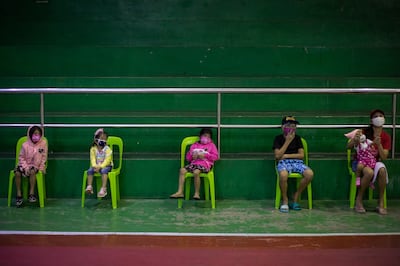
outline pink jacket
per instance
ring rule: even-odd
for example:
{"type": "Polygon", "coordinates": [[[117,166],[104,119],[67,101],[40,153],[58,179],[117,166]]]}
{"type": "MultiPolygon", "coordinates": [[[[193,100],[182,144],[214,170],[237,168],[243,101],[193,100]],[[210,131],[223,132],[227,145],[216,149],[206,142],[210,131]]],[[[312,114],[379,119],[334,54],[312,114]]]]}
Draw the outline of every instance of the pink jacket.
{"type": "Polygon", "coordinates": [[[209,169],[213,166],[214,162],[219,159],[219,156],[218,151],[214,143],[212,142],[211,142],[207,144],[202,144],[199,142],[195,142],[197,143],[192,144],[187,154],[186,155],[186,160],[190,162],[191,164],[200,165],[205,167],[209,169]],[[193,150],[195,149],[204,149],[206,152],[204,158],[205,159],[197,159],[193,160],[193,150]]]}
{"type": "Polygon", "coordinates": [[[41,171],[45,170],[45,163],[47,159],[48,149],[47,145],[47,141],[43,139],[43,136],[37,143],[33,143],[29,136],[29,131],[31,127],[30,127],[27,134],[28,138],[22,145],[21,150],[19,156],[19,165],[24,169],[28,169],[34,167],[41,171]]]}

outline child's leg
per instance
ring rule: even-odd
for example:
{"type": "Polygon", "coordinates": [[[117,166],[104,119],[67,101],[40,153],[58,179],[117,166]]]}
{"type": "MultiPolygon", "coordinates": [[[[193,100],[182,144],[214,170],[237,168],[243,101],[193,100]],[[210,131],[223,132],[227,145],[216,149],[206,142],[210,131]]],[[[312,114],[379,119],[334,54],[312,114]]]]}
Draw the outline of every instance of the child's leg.
{"type": "Polygon", "coordinates": [[[355,172],[356,176],[356,186],[360,186],[361,184],[361,175],[364,168],[364,165],[363,164],[359,162],[357,165],[356,174],[355,172]]]}
{"type": "Polygon", "coordinates": [[[102,173],[102,189],[107,189],[108,175],[107,173],[102,173]]]}
{"type": "Polygon", "coordinates": [[[35,191],[36,181],[36,173],[31,173],[29,178],[30,184],[29,196],[30,195],[34,195],[35,191]]]}
{"type": "Polygon", "coordinates": [[[110,172],[112,168],[110,167],[104,167],[106,168],[102,168],[100,171],[102,179],[102,186],[98,194],[98,197],[105,197],[107,194],[107,188],[108,176],[109,170],[110,172]]]}
{"type": "Polygon", "coordinates": [[[197,170],[194,170],[193,174],[194,178],[194,184],[195,192],[193,198],[196,199],[200,199],[200,184],[201,186],[200,173],[201,171],[199,169],[195,169],[197,170]]]}
{"type": "Polygon", "coordinates": [[[183,191],[185,180],[185,176],[187,172],[188,171],[184,168],[181,168],[179,174],[178,188],[177,192],[171,195],[170,197],[172,198],[176,198],[183,197],[183,191]]]}
{"type": "Polygon", "coordinates": [[[283,170],[279,172],[279,184],[281,192],[282,200],[282,204],[287,206],[288,202],[287,190],[288,186],[287,182],[288,178],[288,171],[284,170],[283,170]]]}
{"type": "Polygon", "coordinates": [[[93,181],[94,170],[92,167],[88,169],[87,174],[87,186],[85,191],[89,194],[93,194],[93,185],[92,187],[93,181]]]}
{"type": "Polygon", "coordinates": [[[19,171],[15,171],[15,176],[16,192],[16,196],[18,197],[22,197],[21,186],[21,181],[22,175],[19,171]]]}

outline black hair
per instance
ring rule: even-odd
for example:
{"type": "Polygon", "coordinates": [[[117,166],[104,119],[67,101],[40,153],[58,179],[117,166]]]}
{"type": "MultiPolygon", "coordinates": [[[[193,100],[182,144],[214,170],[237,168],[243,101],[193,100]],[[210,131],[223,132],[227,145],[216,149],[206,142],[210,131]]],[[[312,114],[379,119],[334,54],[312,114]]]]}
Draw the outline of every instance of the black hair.
{"type": "Polygon", "coordinates": [[[212,130],[209,128],[202,128],[200,132],[199,136],[202,136],[204,134],[209,134],[211,139],[212,137],[212,130]]]}
{"type": "Polygon", "coordinates": [[[99,139],[102,134],[106,135],[106,137],[108,137],[108,133],[105,131],[99,131],[94,137],[94,139],[91,146],[92,147],[97,145],[97,141],[95,140],[99,139]]]}
{"type": "Polygon", "coordinates": [[[32,137],[33,133],[37,130],[39,131],[41,136],[43,136],[43,132],[41,127],[37,126],[33,126],[29,129],[29,133],[28,134],[30,139],[32,139],[32,137]]]}

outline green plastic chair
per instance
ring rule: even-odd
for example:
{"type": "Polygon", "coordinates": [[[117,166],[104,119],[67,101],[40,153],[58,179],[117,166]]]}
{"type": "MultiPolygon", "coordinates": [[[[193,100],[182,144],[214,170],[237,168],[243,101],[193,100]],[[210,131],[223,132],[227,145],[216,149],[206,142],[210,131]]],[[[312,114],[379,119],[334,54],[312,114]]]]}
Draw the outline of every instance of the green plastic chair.
{"type": "MultiPolygon", "coordinates": [[[[280,202],[281,198],[281,192],[279,184],[279,174],[277,170],[276,169],[276,160],[275,162],[275,167],[277,179],[276,180],[276,192],[275,205],[275,209],[279,209],[280,202]]],[[[301,140],[303,145],[304,153],[304,163],[309,166],[308,153],[308,146],[306,141],[303,137],[301,140]]],[[[308,207],[311,211],[312,207],[312,189],[311,182],[310,182],[307,187],[308,199],[308,207]]],[[[296,178],[297,180],[296,185],[299,186],[300,182],[303,177],[300,173],[293,173],[289,174],[288,178],[296,178]]],[[[300,199],[301,194],[299,195],[299,201],[300,199]]]]}
{"type": "MultiPolygon", "coordinates": [[[[356,179],[356,175],[352,168],[352,160],[353,162],[352,154],[352,149],[348,147],[347,152],[347,165],[350,177],[350,191],[349,196],[350,208],[353,209],[355,205],[355,200],[357,192],[356,179]]],[[[368,199],[371,200],[373,199],[373,189],[369,188],[368,191],[368,199]]],[[[387,208],[386,189],[385,187],[384,196],[384,208],[387,208]]]]}
{"type": "MultiPolygon", "coordinates": [[[[205,198],[208,202],[211,196],[211,205],[212,209],[215,209],[215,193],[214,172],[214,168],[211,168],[210,172],[206,173],[200,173],[200,177],[204,179],[204,184],[205,198]]],[[[185,166],[185,159],[187,147],[200,140],[198,136],[190,136],[185,138],[184,138],[181,144],[181,165],[180,163],[181,168],[185,166]]],[[[188,172],[185,176],[185,196],[185,200],[189,200],[190,194],[191,182],[187,182],[188,178],[190,181],[194,174],[188,172]]],[[[178,208],[182,208],[183,203],[183,199],[178,199],[178,208]]]]}
{"type": "MultiPolygon", "coordinates": [[[[40,209],[44,207],[44,202],[46,198],[45,177],[45,176],[40,170],[36,175],[36,185],[38,193],[40,209]]],[[[12,206],[11,205],[12,191],[14,185],[13,182],[15,176],[14,169],[10,171],[9,178],[8,201],[8,207],[12,206]]],[[[26,140],[27,142],[27,136],[24,136],[19,139],[16,146],[16,153],[15,166],[19,165],[18,164],[19,155],[22,147],[22,145],[26,140]]],[[[29,178],[22,177],[22,186],[23,198],[27,200],[28,196],[29,178]]],[[[43,137],[43,138],[48,144],[47,138],[43,137]]],[[[47,167],[47,160],[46,162],[46,169],[47,167]]]]}
{"type": "MultiPolygon", "coordinates": [[[[118,166],[114,165],[112,170],[108,174],[109,184],[111,193],[112,205],[112,209],[116,209],[120,200],[119,177],[121,171],[122,165],[123,146],[123,142],[120,137],[112,136],[107,137],[107,144],[113,151],[113,157],[114,155],[114,146],[118,147],[119,157],[118,166]]],[[[81,204],[82,208],[84,207],[86,194],[85,192],[87,180],[87,170],[83,173],[82,194],[82,199],[81,204]]],[[[96,181],[97,193],[100,189],[102,184],[101,177],[101,173],[94,173],[94,177],[96,181]]]]}

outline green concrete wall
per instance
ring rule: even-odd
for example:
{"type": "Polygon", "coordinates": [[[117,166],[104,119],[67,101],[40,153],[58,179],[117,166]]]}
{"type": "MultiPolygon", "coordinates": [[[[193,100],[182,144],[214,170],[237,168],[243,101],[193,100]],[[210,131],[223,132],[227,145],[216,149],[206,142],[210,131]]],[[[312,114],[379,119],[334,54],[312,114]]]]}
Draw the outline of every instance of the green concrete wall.
{"type": "MultiPolygon", "coordinates": [[[[400,3],[394,0],[378,1],[319,1],[315,0],[295,1],[241,1],[237,0],[221,1],[170,0],[166,1],[91,0],[87,1],[34,1],[23,0],[0,2],[0,22],[2,26],[0,42],[0,87],[107,87],[261,87],[332,88],[361,87],[400,88],[400,42],[399,25],[400,3]]],[[[216,123],[216,94],[66,94],[46,94],[44,98],[45,106],[45,123],[119,124],[152,123],[216,123]]],[[[222,99],[222,124],[256,124],[277,125],[283,115],[293,114],[304,124],[312,125],[331,124],[368,124],[368,112],[375,107],[386,111],[387,123],[400,123],[398,116],[393,118],[392,95],[386,94],[291,94],[223,94],[222,99]]],[[[109,128],[110,134],[121,136],[125,142],[124,166],[122,184],[122,197],[152,198],[165,197],[176,189],[180,140],[187,135],[197,134],[198,129],[122,128],[109,128]]],[[[221,129],[221,148],[222,160],[216,165],[217,181],[217,198],[243,198],[254,199],[273,198],[275,184],[271,148],[273,137],[280,132],[278,128],[266,129],[221,129]]],[[[50,197],[79,197],[82,171],[87,167],[89,145],[95,128],[60,128],[48,127],[45,132],[49,140],[49,171],[47,183],[50,197]]],[[[347,178],[344,157],[345,129],[303,129],[298,132],[309,141],[312,165],[316,173],[313,196],[317,199],[345,199],[348,193],[347,178]]],[[[0,123],[40,123],[40,97],[36,94],[1,94],[0,123]]],[[[6,196],[8,170],[12,168],[16,139],[27,132],[25,128],[0,127],[0,161],[4,178],[0,179],[0,197],[6,196]]],[[[393,160],[388,161],[391,180],[388,189],[388,198],[400,198],[398,152],[393,160]]],[[[400,137],[395,140],[396,151],[400,151],[400,137]]]]}

